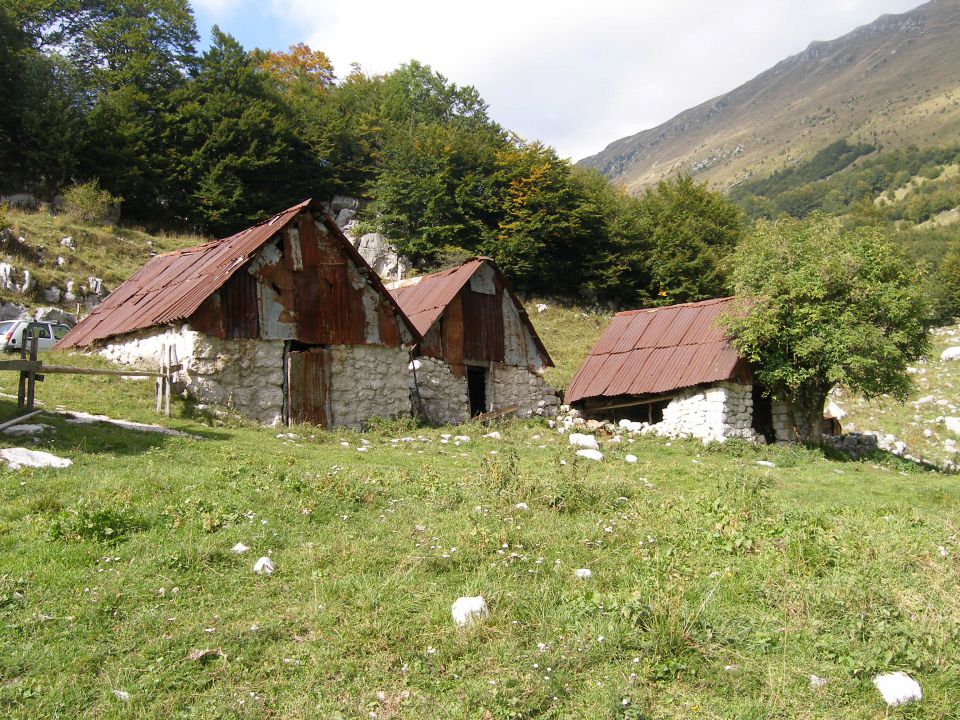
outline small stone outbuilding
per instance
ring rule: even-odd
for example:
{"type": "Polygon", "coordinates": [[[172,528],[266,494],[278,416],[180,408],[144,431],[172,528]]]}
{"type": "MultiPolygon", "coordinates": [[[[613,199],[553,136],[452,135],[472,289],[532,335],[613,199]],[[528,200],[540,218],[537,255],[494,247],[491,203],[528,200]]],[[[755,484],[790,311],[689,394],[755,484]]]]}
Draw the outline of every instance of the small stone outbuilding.
{"type": "Polygon", "coordinates": [[[324,426],[359,427],[371,417],[409,416],[410,406],[407,372],[411,349],[421,337],[379,279],[345,237],[325,208],[309,199],[235,235],[195,247],[156,256],[104,300],[57,344],[57,348],[89,348],[120,364],[156,363],[162,346],[173,347],[182,369],[176,379],[187,393],[199,400],[230,406],[246,416],[268,424],[308,422],[324,426]]]}
{"type": "Polygon", "coordinates": [[[451,269],[389,284],[389,290],[423,337],[416,350],[416,360],[410,364],[410,385],[415,410],[431,421],[439,423],[461,422],[481,413],[515,407],[519,417],[555,414],[559,401],[555,390],[544,381],[543,371],[553,365],[525,310],[494,261],[489,258],[477,257],[451,269]]]}
{"type": "Polygon", "coordinates": [[[658,308],[619,312],[575,375],[566,392],[565,401],[589,418],[613,421],[629,420],[662,436],[691,437],[707,441],[723,441],[730,438],[763,439],[769,442],[795,439],[789,407],[772,399],[754,380],[751,367],[726,340],[716,320],[731,305],[732,297],[658,308]]]}

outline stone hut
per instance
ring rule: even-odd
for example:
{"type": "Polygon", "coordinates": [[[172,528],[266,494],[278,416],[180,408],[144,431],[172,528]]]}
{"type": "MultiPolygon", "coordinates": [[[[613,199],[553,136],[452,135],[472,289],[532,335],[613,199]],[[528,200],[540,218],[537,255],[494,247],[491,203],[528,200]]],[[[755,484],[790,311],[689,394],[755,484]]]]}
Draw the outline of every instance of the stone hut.
{"type": "Polygon", "coordinates": [[[751,367],[726,340],[717,323],[718,316],[732,305],[732,297],[658,308],[619,312],[575,375],[566,392],[565,401],[589,418],[615,421],[629,421],[664,436],[698,438],[704,441],[723,441],[729,438],[762,439],[767,441],[792,440],[795,436],[788,406],[774,400],[754,381],[751,367]]]}
{"type": "Polygon", "coordinates": [[[543,379],[544,369],[554,365],[524,309],[493,260],[478,256],[452,269],[389,284],[389,290],[423,337],[415,352],[417,358],[410,364],[410,384],[415,410],[436,423],[460,422],[485,412],[515,407],[518,416],[554,414],[559,403],[556,393],[543,379]]]}
{"type": "Polygon", "coordinates": [[[328,212],[318,203],[309,199],[233,236],[201,245],[156,256],[104,300],[57,344],[57,348],[89,348],[120,364],[156,363],[162,346],[173,347],[181,368],[176,379],[187,393],[199,400],[230,406],[246,416],[267,424],[308,422],[323,426],[360,427],[368,418],[410,415],[407,369],[411,350],[421,337],[379,279],[344,236],[328,212]]]}

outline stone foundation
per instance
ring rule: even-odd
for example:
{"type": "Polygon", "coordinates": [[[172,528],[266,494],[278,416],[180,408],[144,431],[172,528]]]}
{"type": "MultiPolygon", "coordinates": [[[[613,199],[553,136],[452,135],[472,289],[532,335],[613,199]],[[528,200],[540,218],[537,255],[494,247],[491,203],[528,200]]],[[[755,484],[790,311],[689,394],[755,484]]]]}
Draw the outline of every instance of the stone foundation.
{"type": "Polygon", "coordinates": [[[774,399],[772,402],[772,421],[776,442],[798,442],[799,438],[795,429],[793,417],[792,406],[788,403],[784,401],[774,399]]]}
{"type": "Polygon", "coordinates": [[[157,366],[163,344],[175,348],[175,361],[183,366],[175,377],[179,387],[196,399],[233,408],[243,415],[266,424],[275,425],[282,422],[283,402],[283,356],[284,342],[280,340],[222,339],[199,333],[185,325],[174,328],[146,330],[116,338],[98,351],[100,355],[117,364],[157,366]]]}
{"type": "Polygon", "coordinates": [[[721,382],[706,388],[692,388],[682,391],[671,399],[669,405],[663,410],[663,420],[653,426],[654,431],[660,436],[698,438],[705,442],[714,441],[722,442],[731,438],[753,439],[755,432],[752,426],[752,386],[726,382],[721,382]]]}
{"type": "Polygon", "coordinates": [[[414,366],[410,373],[410,390],[414,411],[421,413],[428,421],[438,424],[449,424],[462,422],[469,419],[469,402],[467,380],[453,374],[448,364],[444,361],[429,357],[419,357],[414,362],[414,366]]]}
{"type": "MultiPolygon", "coordinates": [[[[411,373],[411,395],[415,412],[420,411],[429,421],[440,424],[458,423],[469,419],[469,401],[467,378],[454,375],[447,363],[438,359],[422,356],[416,360],[417,366],[411,373]],[[413,386],[415,373],[417,387],[413,386]]],[[[541,376],[527,368],[493,362],[488,365],[486,396],[488,410],[514,405],[519,405],[517,417],[528,418],[535,415],[551,416],[555,415],[560,403],[555,390],[547,384],[541,376]]]]}
{"type": "Polygon", "coordinates": [[[375,345],[344,345],[330,347],[331,367],[330,406],[331,426],[359,428],[372,417],[391,418],[410,416],[411,410],[407,378],[409,355],[406,350],[375,345]]]}
{"type": "Polygon", "coordinates": [[[540,374],[533,372],[526,367],[520,367],[497,363],[491,363],[487,392],[488,403],[494,408],[512,405],[520,405],[516,417],[527,418],[535,415],[542,416],[554,416],[559,408],[560,402],[555,389],[548,385],[540,374]]]}
{"type": "MultiPolygon", "coordinates": [[[[117,338],[99,350],[99,354],[117,364],[157,366],[163,345],[174,347],[177,361],[184,367],[176,376],[179,388],[198,400],[230,407],[247,417],[269,425],[282,424],[285,383],[283,370],[284,340],[222,339],[199,333],[184,325],[176,328],[147,330],[117,338]]],[[[408,353],[403,349],[369,345],[350,345],[330,347],[331,382],[329,392],[330,426],[358,428],[372,416],[388,418],[411,415],[407,380],[408,353]]]]}

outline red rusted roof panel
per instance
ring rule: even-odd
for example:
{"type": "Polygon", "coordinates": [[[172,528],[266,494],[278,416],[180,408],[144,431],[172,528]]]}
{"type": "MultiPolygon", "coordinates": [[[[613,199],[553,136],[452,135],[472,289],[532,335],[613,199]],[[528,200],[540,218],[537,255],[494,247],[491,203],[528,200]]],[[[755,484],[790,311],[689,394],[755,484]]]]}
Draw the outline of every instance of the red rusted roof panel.
{"type": "Polygon", "coordinates": [[[412,281],[403,281],[386,285],[404,312],[411,320],[421,335],[425,335],[478,269],[485,263],[489,263],[501,279],[504,288],[509,294],[523,323],[530,333],[545,365],[553,367],[553,363],[522,304],[512,290],[496,264],[491,258],[477,257],[466,261],[457,267],[418,277],[412,281]]]}
{"type": "MultiPolygon", "coordinates": [[[[306,209],[313,209],[343,250],[361,270],[366,270],[367,279],[392,304],[396,305],[395,299],[388,293],[380,280],[345,237],[323,207],[308,199],[255,226],[223,239],[156,256],[120,286],[57,343],[58,349],[89,345],[109,337],[187,319],[267,242],[306,209]]],[[[420,337],[414,326],[404,314],[397,313],[416,341],[420,337]]]]}
{"type": "Polygon", "coordinates": [[[717,324],[718,316],[732,305],[732,297],[666,307],[623,312],[616,315],[570,383],[565,396],[567,403],[587,398],[614,397],[621,395],[656,395],[687,387],[734,378],[739,357],[735,350],[724,340],[723,330],[717,324]]]}

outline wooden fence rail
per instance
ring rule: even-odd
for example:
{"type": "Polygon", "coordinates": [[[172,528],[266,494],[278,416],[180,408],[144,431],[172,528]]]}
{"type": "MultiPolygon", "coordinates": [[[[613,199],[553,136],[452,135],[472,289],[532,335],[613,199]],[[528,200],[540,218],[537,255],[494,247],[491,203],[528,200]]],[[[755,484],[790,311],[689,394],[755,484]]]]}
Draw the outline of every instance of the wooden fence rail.
{"type": "MultiPolygon", "coordinates": [[[[65,374],[157,378],[157,412],[165,411],[166,416],[170,416],[170,398],[174,373],[183,368],[177,361],[175,347],[164,345],[161,349],[159,371],[129,370],[113,370],[97,368],[87,368],[47,363],[38,359],[38,337],[34,335],[26,336],[28,331],[24,330],[20,351],[20,360],[0,360],[0,371],[18,371],[20,375],[18,389],[18,409],[26,409],[27,413],[34,414],[35,386],[37,382],[43,382],[45,374],[65,374]]],[[[17,421],[24,419],[22,415],[17,421]]]]}

